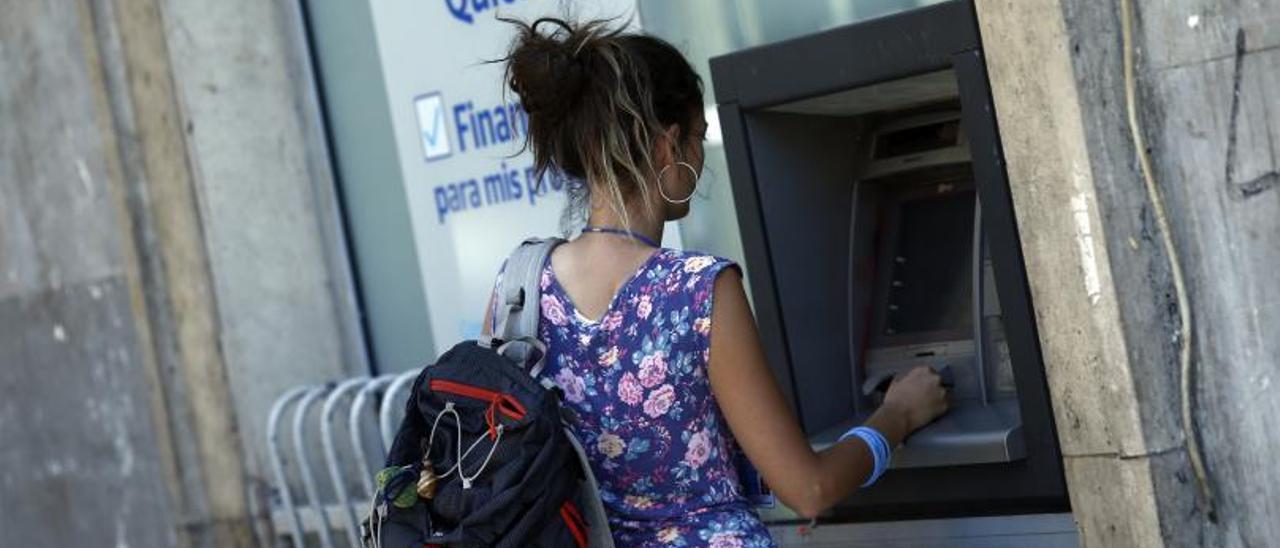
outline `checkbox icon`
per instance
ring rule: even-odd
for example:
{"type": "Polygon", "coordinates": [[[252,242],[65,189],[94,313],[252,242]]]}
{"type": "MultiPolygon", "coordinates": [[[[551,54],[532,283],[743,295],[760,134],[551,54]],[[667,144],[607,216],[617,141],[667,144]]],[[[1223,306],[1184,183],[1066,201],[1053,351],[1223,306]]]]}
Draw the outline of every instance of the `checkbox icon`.
{"type": "Polygon", "coordinates": [[[433,92],[415,97],[414,103],[419,129],[419,135],[423,148],[424,156],[427,161],[438,160],[450,156],[452,151],[447,129],[445,105],[442,95],[438,92],[433,92]]]}

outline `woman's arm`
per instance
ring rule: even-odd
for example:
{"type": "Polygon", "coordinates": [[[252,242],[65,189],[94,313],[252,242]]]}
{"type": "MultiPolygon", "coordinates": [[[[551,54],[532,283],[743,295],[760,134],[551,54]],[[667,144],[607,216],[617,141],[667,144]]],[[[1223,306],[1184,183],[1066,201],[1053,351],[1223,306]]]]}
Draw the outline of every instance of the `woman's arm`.
{"type": "MultiPolygon", "coordinates": [[[[754,319],[748,305],[739,274],[735,269],[726,269],[716,280],[713,301],[709,374],[712,389],[732,432],[746,454],[784,504],[807,518],[812,518],[849,495],[870,476],[874,462],[870,449],[860,439],[853,437],[817,453],[813,451],[770,372],[761,347],[754,319]]],[[[894,380],[882,405],[865,423],[885,436],[891,447],[896,447],[908,433],[932,420],[946,410],[946,396],[938,377],[930,368],[922,366],[894,380]]]]}

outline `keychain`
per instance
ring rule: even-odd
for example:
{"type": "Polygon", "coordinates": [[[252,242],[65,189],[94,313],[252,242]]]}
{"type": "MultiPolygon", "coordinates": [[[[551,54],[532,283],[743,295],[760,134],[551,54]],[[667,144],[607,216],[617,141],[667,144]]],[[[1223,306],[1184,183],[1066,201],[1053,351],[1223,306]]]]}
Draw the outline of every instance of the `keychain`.
{"type": "Polygon", "coordinates": [[[427,454],[423,455],[422,466],[417,484],[417,495],[423,499],[429,500],[433,498],[435,494],[437,484],[440,479],[435,472],[427,454]]]}

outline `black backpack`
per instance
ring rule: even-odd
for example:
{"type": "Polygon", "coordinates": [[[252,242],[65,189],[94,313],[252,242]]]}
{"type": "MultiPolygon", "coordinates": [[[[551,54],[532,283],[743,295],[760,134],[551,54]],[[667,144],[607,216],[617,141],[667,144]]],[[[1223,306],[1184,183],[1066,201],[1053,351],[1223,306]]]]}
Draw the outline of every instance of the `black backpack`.
{"type": "Polygon", "coordinates": [[[510,256],[497,295],[499,306],[495,336],[459,343],[418,374],[383,471],[378,474],[378,490],[362,533],[365,545],[380,548],[437,546],[460,547],[614,547],[597,486],[583,450],[567,427],[572,414],[561,406],[561,391],[547,379],[538,380],[546,348],[536,337],[540,310],[539,277],[546,258],[560,239],[524,241],[510,256]]]}

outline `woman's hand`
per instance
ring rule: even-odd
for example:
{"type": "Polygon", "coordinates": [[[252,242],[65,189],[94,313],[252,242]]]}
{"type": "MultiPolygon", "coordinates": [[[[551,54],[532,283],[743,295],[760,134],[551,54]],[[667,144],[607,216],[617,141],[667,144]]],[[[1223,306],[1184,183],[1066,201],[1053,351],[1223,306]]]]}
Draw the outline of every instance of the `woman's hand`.
{"type": "MultiPolygon", "coordinates": [[[[874,472],[874,456],[870,448],[859,439],[847,439],[815,454],[767,364],[751,310],[742,287],[740,271],[725,268],[715,282],[708,371],[713,394],[738,443],[783,503],[806,518],[812,518],[847,497],[874,472]]],[[[928,423],[947,409],[946,394],[936,373],[926,367],[903,374],[893,382],[881,407],[864,423],[882,434],[891,447],[899,445],[909,432],[928,423]]]]}
{"type": "Polygon", "coordinates": [[[912,432],[926,425],[947,411],[948,405],[946,390],[942,386],[940,377],[930,366],[920,366],[895,377],[885,395],[882,407],[896,411],[905,419],[907,432],[912,432]]]}

